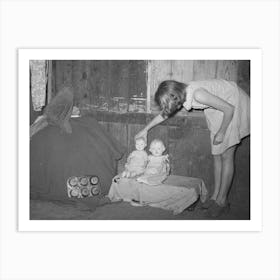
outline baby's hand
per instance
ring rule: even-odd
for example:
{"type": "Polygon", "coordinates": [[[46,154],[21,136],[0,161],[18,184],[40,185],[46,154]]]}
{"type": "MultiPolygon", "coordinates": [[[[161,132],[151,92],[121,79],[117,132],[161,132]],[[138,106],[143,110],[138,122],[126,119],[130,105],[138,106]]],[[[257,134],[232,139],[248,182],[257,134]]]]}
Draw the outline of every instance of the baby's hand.
{"type": "Polygon", "coordinates": [[[213,143],[215,145],[217,145],[223,142],[224,138],[224,133],[222,132],[216,132],[218,133],[214,136],[213,143]]]}

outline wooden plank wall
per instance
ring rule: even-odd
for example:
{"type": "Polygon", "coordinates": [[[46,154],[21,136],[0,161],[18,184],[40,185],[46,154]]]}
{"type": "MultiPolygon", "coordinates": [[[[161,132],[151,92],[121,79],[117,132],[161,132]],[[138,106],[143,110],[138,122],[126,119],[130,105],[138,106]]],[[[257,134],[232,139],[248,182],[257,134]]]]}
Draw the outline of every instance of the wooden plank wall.
{"type": "Polygon", "coordinates": [[[154,113],[158,112],[158,108],[154,102],[154,94],[159,84],[166,79],[172,79],[184,82],[188,82],[192,80],[201,80],[215,78],[220,78],[235,81],[249,93],[250,85],[250,61],[224,60],[166,60],[136,61],[128,60],[124,61],[116,60],[106,60],[95,61],[79,60],[75,61],[67,60],[62,61],[53,61],[54,74],[55,78],[55,93],[63,86],[72,84],[75,88],[75,95],[76,103],[90,105],[97,110],[106,111],[112,111],[122,113],[131,112],[154,113]]]}
{"type": "MultiPolygon", "coordinates": [[[[194,113],[187,117],[179,116],[168,120],[164,123],[152,129],[148,135],[148,146],[153,139],[158,138],[165,143],[170,159],[172,174],[185,176],[202,178],[210,189],[213,185],[213,169],[211,152],[210,147],[210,137],[204,116],[202,114],[194,113]]],[[[119,170],[123,169],[128,154],[134,150],[134,136],[153,118],[152,114],[129,113],[129,114],[108,113],[93,111],[91,113],[110,134],[126,148],[126,152],[122,160],[120,161],[119,170]]]]}
{"type": "MultiPolygon", "coordinates": [[[[203,80],[208,79],[219,78],[233,81],[238,82],[238,67],[240,61],[234,60],[194,60],[164,60],[158,61],[149,61],[149,76],[151,77],[147,86],[150,93],[151,105],[149,109],[148,107],[148,112],[156,113],[160,110],[154,101],[154,94],[158,86],[162,81],[170,79],[180,81],[186,83],[192,80],[203,80]]],[[[182,110],[178,115],[185,115],[188,113],[182,110]]]]}
{"type": "MultiPolygon", "coordinates": [[[[158,60],[156,61],[56,61],[54,66],[56,91],[65,84],[72,84],[75,88],[75,96],[76,102],[85,109],[83,112],[91,113],[110,134],[126,148],[126,154],[120,165],[122,169],[127,156],[134,148],[134,137],[152,118],[159,111],[153,100],[153,95],[159,83],[164,80],[171,79],[186,82],[193,80],[216,78],[222,78],[242,84],[244,89],[250,90],[250,61],[226,61],[204,60],[195,61],[187,60],[174,61],[168,60],[158,60]]],[[[184,111],[165,123],[153,129],[148,135],[148,143],[155,138],[161,138],[167,146],[167,151],[170,155],[172,174],[203,178],[210,191],[213,185],[213,167],[210,146],[210,139],[204,116],[202,112],[189,113],[187,117],[184,111]]],[[[243,149],[249,153],[249,144],[243,149]]]]}
{"type": "MultiPolygon", "coordinates": [[[[186,83],[192,80],[202,80],[216,78],[220,78],[235,81],[248,92],[250,88],[250,61],[226,60],[152,60],[148,61],[134,60],[102,60],[98,61],[80,60],[75,61],[67,60],[62,61],[54,61],[55,89],[56,93],[63,86],[72,84],[75,88],[75,102],[81,106],[88,106],[94,109],[102,111],[109,111],[123,113],[131,112],[156,113],[160,110],[154,102],[154,94],[160,82],[169,79],[181,81],[186,83]]],[[[181,111],[179,115],[186,115],[187,112],[181,111]]]]}
{"type": "Polygon", "coordinates": [[[139,60],[73,60],[65,60],[63,61],[53,61],[54,66],[55,86],[56,92],[66,85],[72,85],[75,90],[75,103],[82,107],[87,107],[98,110],[123,113],[132,112],[147,112],[147,85],[146,78],[147,61],[139,60]]]}

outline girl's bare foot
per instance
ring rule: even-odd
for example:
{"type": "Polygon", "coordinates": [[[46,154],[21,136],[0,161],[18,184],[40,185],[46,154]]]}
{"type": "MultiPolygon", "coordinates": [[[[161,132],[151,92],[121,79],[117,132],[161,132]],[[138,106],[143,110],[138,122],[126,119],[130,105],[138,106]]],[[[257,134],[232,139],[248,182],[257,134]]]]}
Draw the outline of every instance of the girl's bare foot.
{"type": "Polygon", "coordinates": [[[216,204],[215,200],[210,198],[211,199],[209,199],[205,202],[202,204],[200,208],[204,210],[206,210],[210,208],[214,205],[216,204]]]}
{"type": "Polygon", "coordinates": [[[223,205],[220,205],[216,203],[215,204],[215,205],[210,208],[209,211],[209,216],[212,218],[217,218],[228,213],[230,210],[230,205],[231,204],[227,203],[223,205]]]}

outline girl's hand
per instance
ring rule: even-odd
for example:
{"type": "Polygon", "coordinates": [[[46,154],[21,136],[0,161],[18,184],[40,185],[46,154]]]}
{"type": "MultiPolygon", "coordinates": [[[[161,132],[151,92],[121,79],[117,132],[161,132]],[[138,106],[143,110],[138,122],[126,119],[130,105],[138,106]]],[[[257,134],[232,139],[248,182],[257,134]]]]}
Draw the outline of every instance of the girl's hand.
{"type": "Polygon", "coordinates": [[[214,136],[213,143],[215,145],[217,145],[223,142],[224,138],[224,133],[222,132],[216,132],[218,133],[214,136]]]}
{"type": "Polygon", "coordinates": [[[135,138],[135,140],[139,138],[144,138],[146,143],[147,143],[147,130],[144,129],[142,130],[136,134],[134,138],[135,138]]]}

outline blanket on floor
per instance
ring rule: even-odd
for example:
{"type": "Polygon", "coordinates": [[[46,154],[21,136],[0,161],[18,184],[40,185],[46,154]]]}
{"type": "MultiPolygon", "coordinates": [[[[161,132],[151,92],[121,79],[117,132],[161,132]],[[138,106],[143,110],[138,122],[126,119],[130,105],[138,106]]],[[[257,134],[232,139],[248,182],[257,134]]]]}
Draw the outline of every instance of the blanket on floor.
{"type": "Polygon", "coordinates": [[[204,202],[207,195],[207,190],[202,179],[189,177],[170,175],[164,183],[154,186],[139,182],[135,179],[126,178],[122,178],[117,181],[113,181],[108,196],[112,203],[121,200],[130,202],[134,205],[133,201],[138,201],[140,205],[146,205],[163,209],[173,211],[173,214],[179,214],[195,202],[200,197],[201,201],[204,202]]]}

